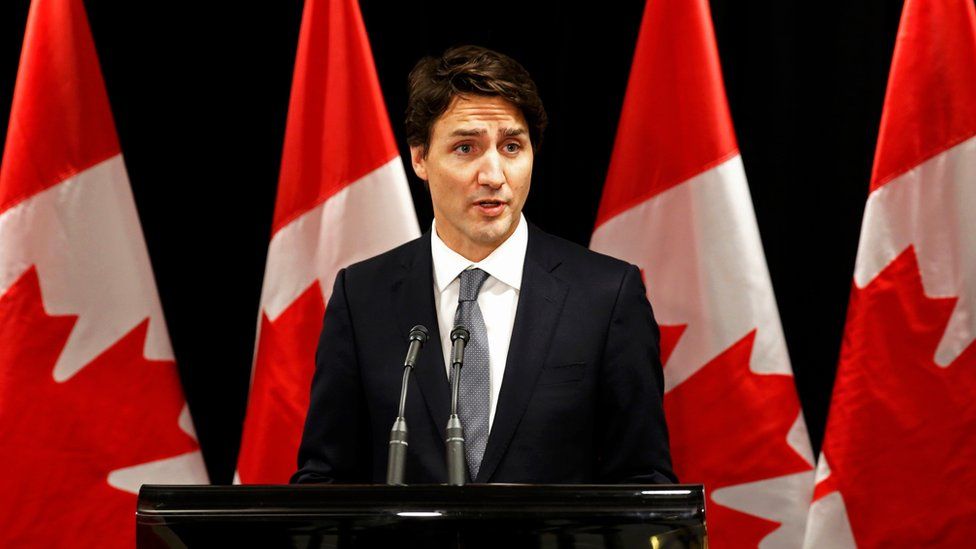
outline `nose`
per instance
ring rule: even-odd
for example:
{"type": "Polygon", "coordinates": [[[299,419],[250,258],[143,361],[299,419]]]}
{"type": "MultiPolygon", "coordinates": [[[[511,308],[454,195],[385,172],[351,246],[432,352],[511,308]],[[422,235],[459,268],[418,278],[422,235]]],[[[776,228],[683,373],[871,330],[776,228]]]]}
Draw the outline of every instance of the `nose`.
{"type": "Polygon", "coordinates": [[[500,188],[505,182],[505,175],[502,166],[502,159],[497,150],[493,150],[483,156],[483,161],[478,173],[478,181],[479,185],[485,185],[495,189],[500,188]]]}

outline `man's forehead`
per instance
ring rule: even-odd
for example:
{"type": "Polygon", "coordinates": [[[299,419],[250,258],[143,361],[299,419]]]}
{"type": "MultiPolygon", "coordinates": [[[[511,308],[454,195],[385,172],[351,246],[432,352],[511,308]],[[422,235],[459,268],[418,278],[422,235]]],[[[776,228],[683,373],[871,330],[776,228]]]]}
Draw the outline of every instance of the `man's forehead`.
{"type": "Polygon", "coordinates": [[[498,131],[508,136],[518,135],[526,132],[526,122],[519,108],[501,97],[492,97],[478,96],[470,97],[459,95],[454,98],[448,108],[435,122],[435,129],[439,128],[449,135],[486,135],[490,126],[497,126],[498,131]]]}
{"type": "MultiPolygon", "coordinates": [[[[489,131],[486,127],[470,128],[460,127],[450,131],[449,136],[475,137],[488,135],[489,131]]],[[[520,125],[516,125],[512,127],[502,127],[498,128],[498,133],[503,135],[506,137],[514,137],[528,133],[526,129],[520,125]]]]}

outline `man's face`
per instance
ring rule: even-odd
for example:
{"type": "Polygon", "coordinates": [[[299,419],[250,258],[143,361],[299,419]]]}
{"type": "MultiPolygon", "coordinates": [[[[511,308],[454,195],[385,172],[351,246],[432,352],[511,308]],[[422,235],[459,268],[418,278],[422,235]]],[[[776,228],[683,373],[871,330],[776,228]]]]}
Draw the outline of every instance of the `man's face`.
{"type": "Polygon", "coordinates": [[[419,177],[428,182],[439,236],[451,248],[471,260],[479,262],[514,232],[529,190],[533,160],[533,154],[526,122],[519,109],[501,97],[456,96],[448,108],[437,120],[432,129],[429,149],[425,159],[420,146],[411,148],[413,168],[419,177]]]}

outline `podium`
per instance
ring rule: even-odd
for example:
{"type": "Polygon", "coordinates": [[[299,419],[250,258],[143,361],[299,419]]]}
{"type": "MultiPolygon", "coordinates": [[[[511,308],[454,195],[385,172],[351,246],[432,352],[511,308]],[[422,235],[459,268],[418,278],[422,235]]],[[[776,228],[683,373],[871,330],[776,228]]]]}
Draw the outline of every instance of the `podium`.
{"type": "Polygon", "coordinates": [[[473,484],[464,486],[422,485],[177,486],[144,485],[140,491],[136,515],[137,546],[141,548],[234,546],[316,548],[520,548],[706,548],[703,489],[701,485],[533,485],[473,484]]]}

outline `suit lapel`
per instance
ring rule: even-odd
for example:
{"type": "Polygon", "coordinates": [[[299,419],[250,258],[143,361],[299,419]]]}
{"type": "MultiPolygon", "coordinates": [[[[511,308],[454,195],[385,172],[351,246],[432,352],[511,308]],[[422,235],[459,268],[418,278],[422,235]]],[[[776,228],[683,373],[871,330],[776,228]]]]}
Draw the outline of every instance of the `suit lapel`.
{"type": "Polygon", "coordinates": [[[551,273],[559,264],[558,258],[551,257],[546,235],[529,224],[529,238],[518,305],[504,375],[493,422],[476,482],[488,482],[505,453],[517,426],[525,411],[547,354],[552,336],[569,287],[551,273]]]}
{"type": "Polygon", "coordinates": [[[445,428],[449,413],[450,388],[445,369],[433,293],[433,270],[430,246],[430,232],[428,231],[417,241],[419,248],[412,254],[407,254],[401,266],[401,275],[393,284],[392,291],[397,317],[397,325],[405,342],[413,325],[421,324],[428,328],[429,338],[419,356],[414,374],[432,420],[441,436],[441,440],[445,440],[445,428]]]}

